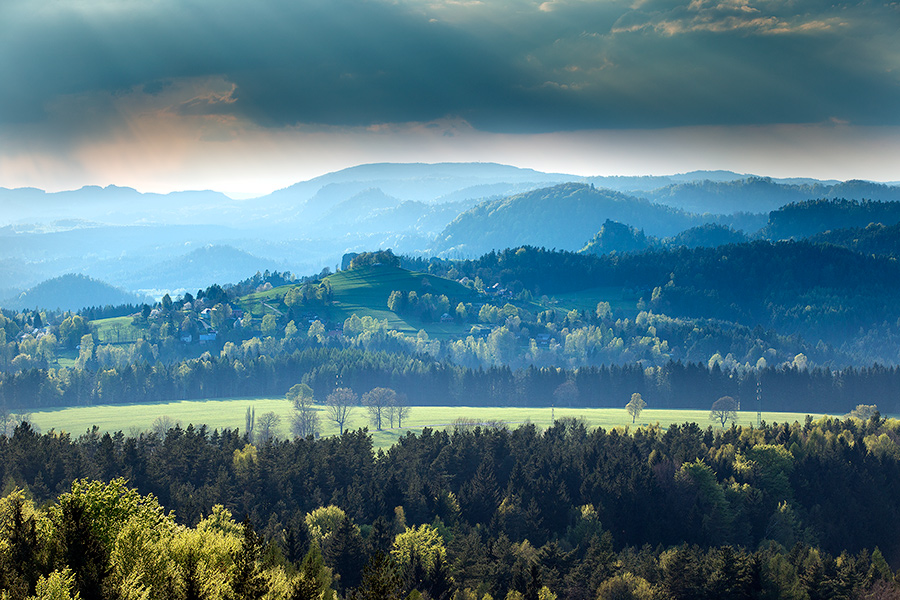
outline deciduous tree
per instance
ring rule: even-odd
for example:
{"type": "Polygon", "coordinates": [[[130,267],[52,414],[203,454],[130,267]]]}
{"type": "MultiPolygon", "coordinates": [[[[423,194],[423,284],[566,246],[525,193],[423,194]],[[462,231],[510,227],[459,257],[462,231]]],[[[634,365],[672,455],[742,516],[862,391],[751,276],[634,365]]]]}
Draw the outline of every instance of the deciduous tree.
{"type": "Polygon", "coordinates": [[[312,388],[308,384],[301,383],[293,385],[286,394],[286,398],[293,403],[294,413],[292,417],[291,429],[294,435],[298,437],[305,438],[311,436],[315,437],[319,435],[320,428],[318,412],[314,408],[314,397],[312,388]]]}
{"type": "Polygon", "coordinates": [[[357,403],[357,396],[350,388],[337,388],[326,397],[326,414],[327,418],[338,426],[340,434],[343,434],[344,428],[353,412],[357,403]]]}
{"type": "Polygon", "coordinates": [[[278,426],[282,418],[276,413],[271,411],[261,415],[256,424],[256,435],[258,443],[264,443],[275,438],[278,426]]]}
{"type": "Polygon", "coordinates": [[[737,402],[730,396],[723,396],[713,403],[709,417],[711,421],[718,421],[723,428],[729,419],[733,421],[737,418],[737,402]]]}
{"type": "Polygon", "coordinates": [[[636,420],[640,415],[646,404],[640,393],[633,393],[629,402],[626,406],[626,409],[629,415],[632,416],[632,421],[634,424],[636,420]]]}
{"type": "Polygon", "coordinates": [[[372,390],[363,395],[362,399],[362,403],[366,408],[368,412],[373,426],[380,431],[383,427],[383,419],[385,415],[387,407],[396,403],[397,394],[393,389],[379,387],[372,390]]]}

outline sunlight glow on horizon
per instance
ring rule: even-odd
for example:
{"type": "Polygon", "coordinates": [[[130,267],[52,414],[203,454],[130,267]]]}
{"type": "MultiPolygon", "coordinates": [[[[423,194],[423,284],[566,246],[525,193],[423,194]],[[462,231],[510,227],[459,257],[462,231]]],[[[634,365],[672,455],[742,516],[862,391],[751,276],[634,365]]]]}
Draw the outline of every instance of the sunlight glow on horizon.
{"type": "Polygon", "coordinates": [[[191,190],[215,190],[237,199],[258,197],[300,182],[361,164],[388,162],[492,162],[546,172],[585,176],[623,176],[670,175],[698,170],[725,170],[774,178],[861,179],[884,182],[897,181],[895,165],[900,163],[900,128],[858,128],[834,125],[747,127],[704,127],[655,130],[616,130],[534,134],[494,134],[476,131],[463,122],[451,121],[426,124],[387,125],[379,128],[333,128],[325,130],[294,129],[274,132],[230,123],[219,131],[205,119],[199,128],[192,118],[163,127],[154,116],[151,123],[130,123],[131,137],[119,135],[110,140],[86,142],[67,156],[35,148],[17,155],[0,155],[0,188],[35,187],[49,192],[76,189],[86,185],[131,187],[143,192],[164,193],[191,190]]]}

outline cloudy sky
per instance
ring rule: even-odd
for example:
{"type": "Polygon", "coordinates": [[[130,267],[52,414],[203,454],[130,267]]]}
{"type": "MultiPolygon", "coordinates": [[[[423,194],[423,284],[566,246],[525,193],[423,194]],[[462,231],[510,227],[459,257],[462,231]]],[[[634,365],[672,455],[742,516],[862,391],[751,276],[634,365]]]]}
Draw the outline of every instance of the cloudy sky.
{"type": "Polygon", "coordinates": [[[34,186],[50,190],[109,184],[128,185],[143,191],[213,188],[238,196],[261,194],[325,172],[364,162],[401,161],[486,161],[581,174],[661,174],[700,169],[728,169],[765,175],[900,181],[900,2],[823,2],[816,0],[97,0],[1,0],[0,5],[0,187],[34,186]]]}

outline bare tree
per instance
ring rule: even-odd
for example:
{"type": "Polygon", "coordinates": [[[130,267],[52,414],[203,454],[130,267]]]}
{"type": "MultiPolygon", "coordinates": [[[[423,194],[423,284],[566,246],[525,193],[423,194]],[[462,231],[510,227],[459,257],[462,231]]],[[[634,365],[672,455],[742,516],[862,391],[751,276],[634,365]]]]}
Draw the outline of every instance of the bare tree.
{"type": "Polygon", "coordinates": [[[0,435],[8,436],[12,434],[15,424],[13,421],[14,415],[11,414],[4,403],[0,407],[0,435]]]}
{"type": "Polygon", "coordinates": [[[256,424],[256,435],[258,443],[264,443],[276,438],[276,434],[278,426],[282,418],[276,413],[271,411],[261,415],[256,424]]]}
{"type": "Polygon", "coordinates": [[[384,407],[383,414],[383,418],[387,420],[391,429],[395,428],[394,427],[394,423],[397,418],[397,407],[395,403],[391,403],[384,407]]]}
{"type": "Polygon", "coordinates": [[[161,439],[165,438],[169,430],[174,428],[178,423],[169,416],[167,415],[161,415],[154,420],[151,426],[151,431],[157,435],[161,439]]]}
{"type": "Polygon", "coordinates": [[[312,437],[317,438],[320,434],[320,419],[317,411],[311,407],[306,407],[295,412],[292,418],[291,428],[292,432],[296,437],[305,438],[312,437]]]}
{"type": "Polygon", "coordinates": [[[634,423],[639,416],[646,405],[646,402],[642,398],[641,393],[633,393],[630,402],[625,406],[628,413],[632,418],[634,423]]]}
{"type": "Polygon", "coordinates": [[[292,417],[291,430],[294,435],[301,438],[314,437],[318,437],[320,432],[320,426],[318,413],[313,406],[314,402],[313,390],[306,384],[301,383],[292,386],[285,397],[292,402],[295,411],[292,417]]]}
{"type": "Polygon", "coordinates": [[[357,403],[358,399],[357,395],[349,388],[336,388],[326,399],[326,414],[327,418],[338,426],[340,434],[343,434],[344,428],[348,421],[357,403]]]}
{"type": "Polygon", "coordinates": [[[384,388],[378,387],[368,392],[362,396],[362,403],[366,408],[373,426],[379,431],[383,429],[383,421],[387,407],[395,403],[397,395],[395,391],[389,388],[384,388]]]}
{"type": "Polygon", "coordinates": [[[410,416],[411,409],[407,403],[405,394],[398,394],[395,400],[394,407],[394,414],[396,415],[398,428],[402,428],[402,421],[410,416]]]}
{"type": "Polygon", "coordinates": [[[846,416],[850,417],[854,417],[864,421],[868,421],[874,415],[879,413],[877,405],[873,404],[871,405],[859,404],[846,416]]]}
{"type": "Polygon", "coordinates": [[[710,415],[710,420],[719,422],[723,428],[728,420],[734,421],[737,417],[737,403],[735,399],[730,396],[725,396],[720,398],[713,403],[710,415]]]}

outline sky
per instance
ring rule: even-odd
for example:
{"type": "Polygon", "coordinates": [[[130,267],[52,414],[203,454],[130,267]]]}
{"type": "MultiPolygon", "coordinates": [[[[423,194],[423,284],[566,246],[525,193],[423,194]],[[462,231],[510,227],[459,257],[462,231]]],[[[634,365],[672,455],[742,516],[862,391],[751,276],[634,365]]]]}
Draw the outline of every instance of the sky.
{"type": "Polygon", "coordinates": [[[36,187],[52,191],[112,183],[154,192],[212,188],[236,197],[260,195],[321,174],[362,163],[480,161],[583,175],[667,174],[702,169],[722,169],[779,177],[900,181],[900,2],[828,2],[809,0],[1,0],[0,5],[0,187],[36,187]]]}

